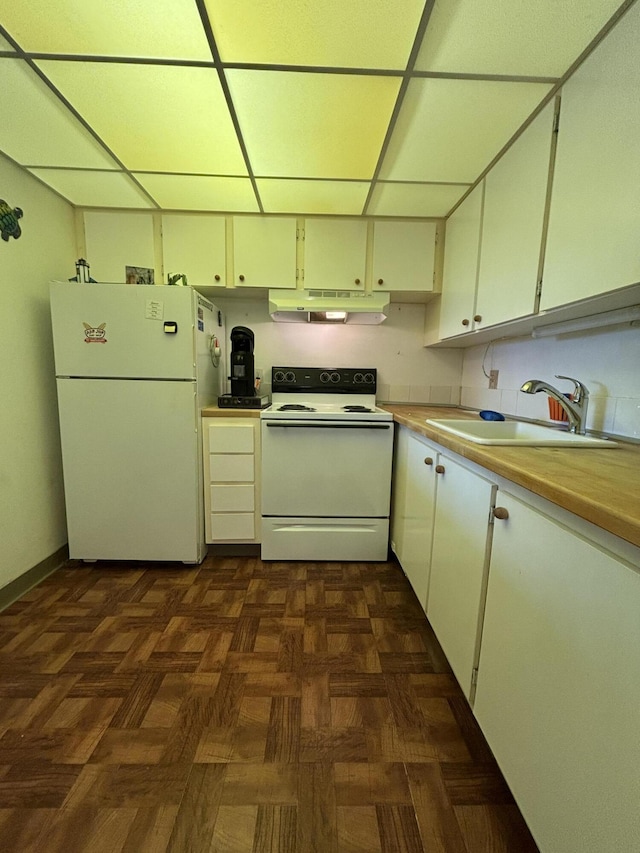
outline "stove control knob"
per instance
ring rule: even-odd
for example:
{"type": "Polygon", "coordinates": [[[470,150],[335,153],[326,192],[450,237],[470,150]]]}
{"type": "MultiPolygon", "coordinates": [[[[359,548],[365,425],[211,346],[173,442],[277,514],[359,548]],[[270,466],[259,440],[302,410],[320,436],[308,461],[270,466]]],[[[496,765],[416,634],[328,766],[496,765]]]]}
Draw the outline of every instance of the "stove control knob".
{"type": "Polygon", "coordinates": [[[323,371],[320,375],[320,380],[322,383],[326,383],[330,381],[331,381],[331,376],[329,372],[323,371]]]}
{"type": "Polygon", "coordinates": [[[364,376],[364,382],[368,384],[374,384],[375,380],[374,379],[374,375],[371,373],[366,373],[364,376]]]}
{"type": "Polygon", "coordinates": [[[295,373],[291,372],[293,371],[288,371],[285,375],[285,380],[288,382],[294,382],[296,377],[295,378],[295,373]]]}
{"type": "Polygon", "coordinates": [[[363,382],[364,381],[364,377],[362,373],[356,373],[354,377],[354,382],[359,384],[363,382]]]}
{"type": "Polygon", "coordinates": [[[283,371],[277,371],[274,376],[274,378],[276,382],[280,382],[284,381],[285,377],[285,375],[283,371]]]}
{"type": "Polygon", "coordinates": [[[340,380],[340,374],[337,372],[332,372],[331,375],[331,382],[334,383],[338,383],[340,380]]]}

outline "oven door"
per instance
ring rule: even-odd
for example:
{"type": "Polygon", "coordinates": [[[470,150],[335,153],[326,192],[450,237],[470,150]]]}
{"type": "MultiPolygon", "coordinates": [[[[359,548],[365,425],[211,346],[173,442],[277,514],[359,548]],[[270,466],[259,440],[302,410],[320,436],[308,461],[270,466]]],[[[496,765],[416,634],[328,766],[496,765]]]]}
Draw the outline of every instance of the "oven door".
{"type": "Polygon", "coordinates": [[[285,420],[272,420],[265,418],[262,422],[262,515],[269,516],[331,518],[383,518],[389,516],[393,439],[393,422],[285,420]]]}

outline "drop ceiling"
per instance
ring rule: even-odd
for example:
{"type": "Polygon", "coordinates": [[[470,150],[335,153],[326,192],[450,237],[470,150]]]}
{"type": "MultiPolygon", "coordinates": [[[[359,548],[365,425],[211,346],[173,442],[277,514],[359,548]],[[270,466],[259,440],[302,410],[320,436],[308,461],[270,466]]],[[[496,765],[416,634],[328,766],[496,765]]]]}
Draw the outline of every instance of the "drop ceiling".
{"type": "Polygon", "coordinates": [[[567,72],[626,3],[613,0],[340,0],[85,0],[34,0],[3,4],[0,19],[0,151],[74,205],[84,207],[279,214],[417,217],[444,217],[557,87],[567,72]]]}

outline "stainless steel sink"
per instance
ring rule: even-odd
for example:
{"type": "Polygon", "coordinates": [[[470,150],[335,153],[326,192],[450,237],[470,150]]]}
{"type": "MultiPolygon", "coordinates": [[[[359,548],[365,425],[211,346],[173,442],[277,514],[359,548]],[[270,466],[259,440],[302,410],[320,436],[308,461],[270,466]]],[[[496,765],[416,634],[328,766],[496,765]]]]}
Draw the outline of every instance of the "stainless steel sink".
{"type": "Polygon", "coordinates": [[[471,442],[484,445],[541,446],[613,448],[617,446],[616,442],[610,440],[591,437],[536,424],[514,421],[494,421],[455,419],[427,419],[425,423],[471,442]]]}

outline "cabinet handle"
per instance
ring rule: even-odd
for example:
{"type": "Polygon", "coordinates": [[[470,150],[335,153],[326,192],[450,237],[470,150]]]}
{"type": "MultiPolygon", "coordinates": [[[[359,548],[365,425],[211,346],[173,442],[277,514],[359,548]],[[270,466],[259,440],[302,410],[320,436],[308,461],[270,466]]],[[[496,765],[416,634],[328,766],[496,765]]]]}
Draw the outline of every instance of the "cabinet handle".
{"type": "Polygon", "coordinates": [[[467,326],[468,326],[470,322],[469,319],[466,318],[462,320],[462,325],[466,327],[467,326]]]}
{"type": "Polygon", "coordinates": [[[433,463],[433,459],[430,457],[426,457],[424,460],[424,464],[428,466],[432,465],[433,463]]]}
{"type": "Polygon", "coordinates": [[[498,506],[494,508],[494,517],[501,520],[505,520],[509,518],[509,512],[507,508],[498,506]]]}
{"type": "Polygon", "coordinates": [[[442,465],[436,465],[435,470],[437,474],[444,474],[445,472],[445,467],[442,465]]]}
{"type": "Polygon", "coordinates": [[[475,322],[481,322],[482,320],[482,316],[480,315],[474,315],[474,318],[473,318],[475,322]]]}
{"type": "Polygon", "coordinates": [[[377,281],[378,285],[380,285],[384,284],[384,280],[381,278],[377,281]]]}
{"type": "Polygon", "coordinates": [[[355,284],[358,285],[361,283],[361,280],[358,278],[355,279],[355,284]]]}
{"type": "Polygon", "coordinates": [[[215,282],[216,281],[220,281],[220,275],[216,274],[214,277],[215,282]]]}
{"type": "Polygon", "coordinates": [[[245,276],[241,274],[240,276],[239,274],[239,279],[240,281],[244,281],[245,280],[245,276]]]}

